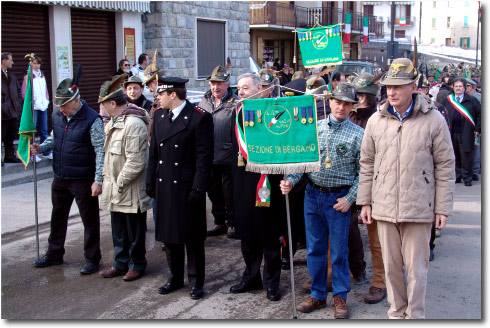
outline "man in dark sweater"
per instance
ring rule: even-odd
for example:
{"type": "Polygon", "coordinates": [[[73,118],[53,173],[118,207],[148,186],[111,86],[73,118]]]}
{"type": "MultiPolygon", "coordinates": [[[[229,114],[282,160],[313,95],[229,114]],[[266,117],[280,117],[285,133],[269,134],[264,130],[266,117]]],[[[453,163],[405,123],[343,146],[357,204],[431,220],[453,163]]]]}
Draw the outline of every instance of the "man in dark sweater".
{"type": "Polygon", "coordinates": [[[144,109],[149,113],[151,106],[153,102],[147,99],[143,94],[144,86],[143,82],[140,77],[136,76],[132,76],[123,84],[125,89],[128,102],[133,104],[144,109]]]}

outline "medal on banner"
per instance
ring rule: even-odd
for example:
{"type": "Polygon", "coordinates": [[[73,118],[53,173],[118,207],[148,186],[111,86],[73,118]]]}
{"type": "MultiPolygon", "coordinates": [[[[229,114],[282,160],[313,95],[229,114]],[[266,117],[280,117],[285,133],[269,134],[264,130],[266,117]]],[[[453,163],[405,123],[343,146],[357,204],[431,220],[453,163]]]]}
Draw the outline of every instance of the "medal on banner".
{"type": "Polygon", "coordinates": [[[294,120],[298,121],[298,107],[295,107],[293,108],[294,120]]]}
{"type": "Polygon", "coordinates": [[[301,107],[301,117],[302,115],[301,122],[302,124],[306,124],[306,107],[301,107]]]}
{"type": "Polygon", "coordinates": [[[257,110],[258,123],[261,123],[262,121],[262,114],[261,110],[257,110]]]}
{"type": "Polygon", "coordinates": [[[269,180],[267,174],[261,174],[257,187],[256,200],[256,204],[254,204],[258,207],[270,207],[270,201],[271,189],[269,180]]]}
{"type": "Polygon", "coordinates": [[[249,111],[245,110],[244,112],[245,116],[244,123],[245,126],[249,126],[249,115],[250,117],[249,111]]]}
{"type": "Polygon", "coordinates": [[[252,128],[254,125],[254,111],[250,111],[249,116],[249,124],[252,128]]]}
{"type": "Polygon", "coordinates": [[[312,106],[308,106],[308,123],[313,123],[313,110],[312,106]]]}

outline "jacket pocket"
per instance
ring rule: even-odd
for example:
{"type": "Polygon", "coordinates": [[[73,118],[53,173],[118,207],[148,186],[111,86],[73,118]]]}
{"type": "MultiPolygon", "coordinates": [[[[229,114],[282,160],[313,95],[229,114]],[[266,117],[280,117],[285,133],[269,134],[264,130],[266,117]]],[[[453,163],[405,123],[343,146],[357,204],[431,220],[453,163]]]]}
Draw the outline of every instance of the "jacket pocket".
{"type": "Polygon", "coordinates": [[[121,193],[118,191],[119,187],[116,183],[112,183],[112,192],[111,203],[116,205],[127,206],[131,206],[132,204],[131,189],[132,189],[130,185],[124,187],[121,193]]]}
{"type": "Polygon", "coordinates": [[[121,138],[113,137],[109,146],[108,151],[112,154],[117,155],[121,155],[122,153],[122,148],[123,144],[122,135],[121,138]]]}

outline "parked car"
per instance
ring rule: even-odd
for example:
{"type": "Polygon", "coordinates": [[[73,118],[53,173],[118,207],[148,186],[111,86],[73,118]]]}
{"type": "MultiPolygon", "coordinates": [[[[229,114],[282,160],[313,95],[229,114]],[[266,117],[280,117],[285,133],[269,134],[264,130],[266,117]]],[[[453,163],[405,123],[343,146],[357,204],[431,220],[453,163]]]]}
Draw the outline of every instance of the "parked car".
{"type": "Polygon", "coordinates": [[[367,72],[373,75],[377,75],[382,71],[380,66],[376,63],[361,61],[343,61],[342,65],[338,65],[332,73],[332,75],[339,71],[344,74],[346,78],[351,75],[355,75],[357,76],[365,72],[367,72]]]}

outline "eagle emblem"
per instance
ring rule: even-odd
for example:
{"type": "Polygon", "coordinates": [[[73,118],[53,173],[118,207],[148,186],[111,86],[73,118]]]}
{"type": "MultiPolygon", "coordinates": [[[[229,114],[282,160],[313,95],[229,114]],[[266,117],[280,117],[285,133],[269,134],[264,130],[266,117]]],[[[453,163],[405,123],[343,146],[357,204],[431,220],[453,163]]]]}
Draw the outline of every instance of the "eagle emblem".
{"type": "Polygon", "coordinates": [[[397,75],[400,71],[400,67],[406,66],[403,64],[396,64],[392,63],[390,67],[392,68],[392,76],[394,77],[398,76],[397,75]]]}

